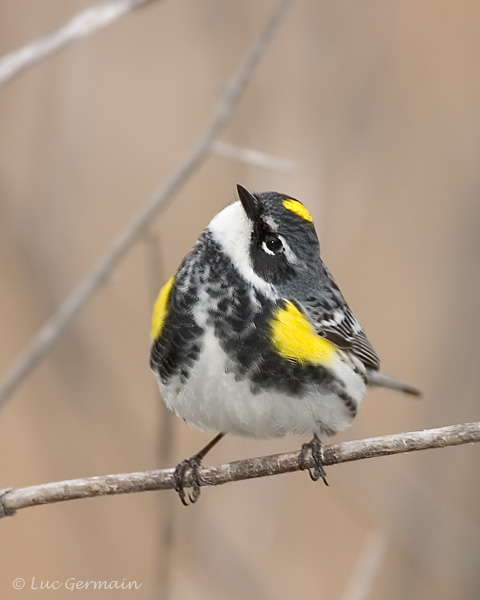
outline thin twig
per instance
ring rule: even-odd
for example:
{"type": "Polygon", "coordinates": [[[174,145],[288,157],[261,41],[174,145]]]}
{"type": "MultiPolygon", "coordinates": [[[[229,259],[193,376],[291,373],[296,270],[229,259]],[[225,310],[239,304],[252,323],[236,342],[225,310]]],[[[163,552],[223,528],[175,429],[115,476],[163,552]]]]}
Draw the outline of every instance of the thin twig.
{"type": "MultiPolygon", "coordinates": [[[[58,482],[15,489],[6,489],[0,492],[0,517],[13,515],[17,510],[33,506],[83,498],[168,489],[174,488],[174,468],[92,477],[58,482]]],[[[427,430],[396,434],[329,445],[324,448],[324,466],[370,458],[427,449],[447,447],[476,442],[480,442],[480,421],[427,430]]],[[[215,486],[231,482],[299,471],[299,451],[240,460],[232,463],[201,467],[199,471],[202,486],[215,486]]],[[[315,467],[311,458],[305,463],[306,467],[315,467]]],[[[189,473],[187,471],[185,487],[190,485],[189,473]]]]}
{"type": "Polygon", "coordinates": [[[0,388],[0,407],[7,399],[45,355],[53,346],[71,320],[89,300],[101,285],[105,283],[126,253],[148,227],[158,212],[207,156],[214,141],[230,119],[237,104],[255,68],[266,51],[267,46],[280,22],[290,0],[279,0],[265,27],[246,55],[239,67],[225,87],[211,118],[201,137],[183,159],[175,171],[134,217],[124,231],[119,235],[105,255],[98,261],[84,279],[69,295],[49,320],[48,319],[26,349],[9,370],[0,388]]]}
{"type": "MultiPolygon", "coordinates": [[[[155,563],[153,575],[154,579],[155,599],[160,600],[168,600],[171,596],[172,566],[173,554],[172,549],[175,537],[177,523],[175,515],[174,497],[166,494],[159,497],[158,515],[159,523],[159,555],[155,563]]],[[[158,237],[159,236],[150,229],[144,237],[144,244],[147,266],[147,277],[150,290],[150,301],[152,305],[158,294],[161,282],[165,279],[158,237]]],[[[167,409],[161,398],[159,387],[155,385],[155,396],[161,413],[158,457],[160,466],[171,464],[174,441],[175,424],[174,423],[175,415],[167,409]]]]}
{"type": "Polygon", "coordinates": [[[291,172],[294,168],[294,162],[288,159],[274,156],[253,149],[236,147],[217,140],[212,146],[212,152],[220,156],[241,161],[248,164],[281,172],[291,172]]]}
{"type": "Polygon", "coordinates": [[[26,45],[0,59],[0,86],[8,82],[29,68],[80,38],[85,37],[110,24],[121,17],[134,10],[152,3],[157,0],[112,0],[88,8],[78,13],[65,24],[52,32],[34,40],[26,45]]]}

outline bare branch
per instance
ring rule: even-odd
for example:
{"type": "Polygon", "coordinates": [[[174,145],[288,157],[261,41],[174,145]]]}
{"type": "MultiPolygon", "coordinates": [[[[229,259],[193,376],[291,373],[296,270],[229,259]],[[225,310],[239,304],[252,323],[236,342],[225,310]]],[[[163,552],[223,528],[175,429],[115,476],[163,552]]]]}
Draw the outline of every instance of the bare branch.
{"type": "Polygon", "coordinates": [[[108,25],[131,11],[152,3],[157,0],[112,0],[91,7],[80,12],[62,26],[52,32],[34,40],[28,44],[0,59],[0,86],[6,83],[29,68],[80,38],[85,37],[108,25]]]}
{"type": "Polygon", "coordinates": [[[274,156],[253,149],[236,147],[216,140],[212,146],[212,152],[220,156],[241,161],[254,166],[266,168],[282,172],[291,172],[294,168],[294,162],[288,159],[274,156]]]}
{"type": "Polygon", "coordinates": [[[114,270],[130,248],[151,224],[154,217],[178,189],[207,156],[216,138],[228,122],[255,68],[264,54],[269,43],[288,5],[291,0],[279,0],[265,27],[226,86],[209,122],[199,140],[185,156],[175,171],[134,217],[124,231],[119,235],[105,255],[98,261],[84,279],[69,295],[49,320],[45,323],[26,349],[9,370],[0,388],[0,407],[24,379],[54,345],[68,324],[99,288],[103,284],[108,280],[114,270]]]}
{"type": "MultiPolygon", "coordinates": [[[[160,598],[167,600],[171,597],[170,592],[172,580],[173,546],[176,535],[177,521],[175,517],[174,497],[170,494],[165,494],[158,497],[158,533],[159,555],[155,563],[153,575],[156,586],[161,593],[160,598]]],[[[147,266],[147,277],[150,289],[150,302],[153,303],[158,294],[159,287],[165,275],[161,258],[161,251],[158,236],[153,230],[149,230],[144,237],[144,244],[147,266]]],[[[152,390],[155,389],[155,397],[161,407],[161,417],[158,454],[159,466],[167,465],[173,463],[173,450],[176,427],[173,421],[177,418],[165,405],[162,401],[159,388],[156,384],[152,390]]]]}
{"type": "MultiPolygon", "coordinates": [[[[83,498],[169,489],[174,488],[174,468],[158,470],[92,477],[58,482],[15,489],[5,489],[0,494],[0,517],[13,515],[17,510],[33,506],[83,498]]],[[[326,466],[370,458],[428,449],[453,446],[476,442],[480,442],[480,421],[427,430],[396,434],[329,445],[324,448],[324,462],[326,466]]],[[[201,467],[199,471],[202,486],[214,486],[236,481],[276,475],[299,471],[299,451],[274,455],[240,460],[232,463],[201,467]]],[[[187,472],[186,488],[190,485],[187,472]]],[[[307,467],[314,467],[313,461],[307,467]]]]}

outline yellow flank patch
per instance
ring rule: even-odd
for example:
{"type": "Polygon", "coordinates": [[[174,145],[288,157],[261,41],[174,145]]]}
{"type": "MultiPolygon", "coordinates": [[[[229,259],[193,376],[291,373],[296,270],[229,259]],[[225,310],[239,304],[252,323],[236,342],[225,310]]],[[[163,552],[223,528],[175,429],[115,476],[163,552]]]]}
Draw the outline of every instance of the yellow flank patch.
{"type": "Polygon", "coordinates": [[[158,338],[161,333],[166,318],[167,310],[167,305],[170,294],[175,277],[175,274],[167,281],[161,289],[156,301],[155,301],[152,318],[151,338],[154,340],[158,338]]]}
{"type": "Polygon", "coordinates": [[[327,340],[317,335],[312,325],[292,301],[286,300],[284,306],[275,311],[271,325],[272,329],[272,342],[278,354],[291,361],[306,364],[326,365],[332,362],[336,353],[335,347],[327,340]]]}
{"type": "Polygon", "coordinates": [[[297,200],[293,199],[284,199],[282,203],[285,208],[293,212],[305,220],[309,222],[313,223],[313,219],[310,213],[302,203],[297,200]]]}

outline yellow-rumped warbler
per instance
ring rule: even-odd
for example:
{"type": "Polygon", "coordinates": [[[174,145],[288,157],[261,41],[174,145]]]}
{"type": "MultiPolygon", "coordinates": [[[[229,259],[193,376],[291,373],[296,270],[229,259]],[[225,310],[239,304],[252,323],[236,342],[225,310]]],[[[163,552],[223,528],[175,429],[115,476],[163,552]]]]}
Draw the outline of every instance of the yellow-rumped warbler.
{"type": "Polygon", "coordinates": [[[189,499],[194,503],[200,493],[198,468],[204,455],[227,433],[266,438],[290,434],[313,434],[313,441],[302,446],[299,465],[303,468],[307,453],[311,452],[316,466],[310,476],[325,479],[319,435],[329,436],[346,428],[355,416],[368,385],[379,385],[418,395],[417,390],[379,372],[379,358],[320,257],[319,244],[311,215],[300,201],[276,192],[253,194],[239,184],[239,200],[228,206],[214,217],[176,273],[163,287],[154,306],[150,363],[167,407],[188,423],[202,430],[216,430],[218,434],[202,451],[178,464],[175,473],[176,489],[185,505],[184,479],[187,469],[191,469],[193,489],[189,499]]]}

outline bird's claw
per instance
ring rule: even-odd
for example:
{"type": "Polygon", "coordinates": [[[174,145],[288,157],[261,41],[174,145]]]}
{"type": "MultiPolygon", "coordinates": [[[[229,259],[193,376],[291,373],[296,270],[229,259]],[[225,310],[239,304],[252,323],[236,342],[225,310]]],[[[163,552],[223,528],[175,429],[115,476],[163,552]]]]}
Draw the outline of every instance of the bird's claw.
{"type": "Polygon", "coordinates": [[[326,472],[323,465],[323,446],[316,434],[311,441],[302,445],[299,457],[299,467],[303,470],[308,470],[310,477],[314,482],[321,478],[327,486],[329,485],[326,476],[326,472]],[[310,453],[314,462],[313,472],[308,465],[307,457],[310,453]]]}
{"type": "Polygon", "coordinates": [[[196,454],[192,457],[184,460],[177,465],[174,474],[174,488],[178,494],[181,501],[184,506],[188,506],[190,500],[190,504],[194,504],[198,500],[200,493],[201,480],[199,474],[199,468],[201,465],[201,460],[196,454]],[[184,489],[184,487],[187,482],[185,476],[188,470],[190,473],[190,481],[192,489],[192,492],[188,494],[188,499],[184,489]]]}

